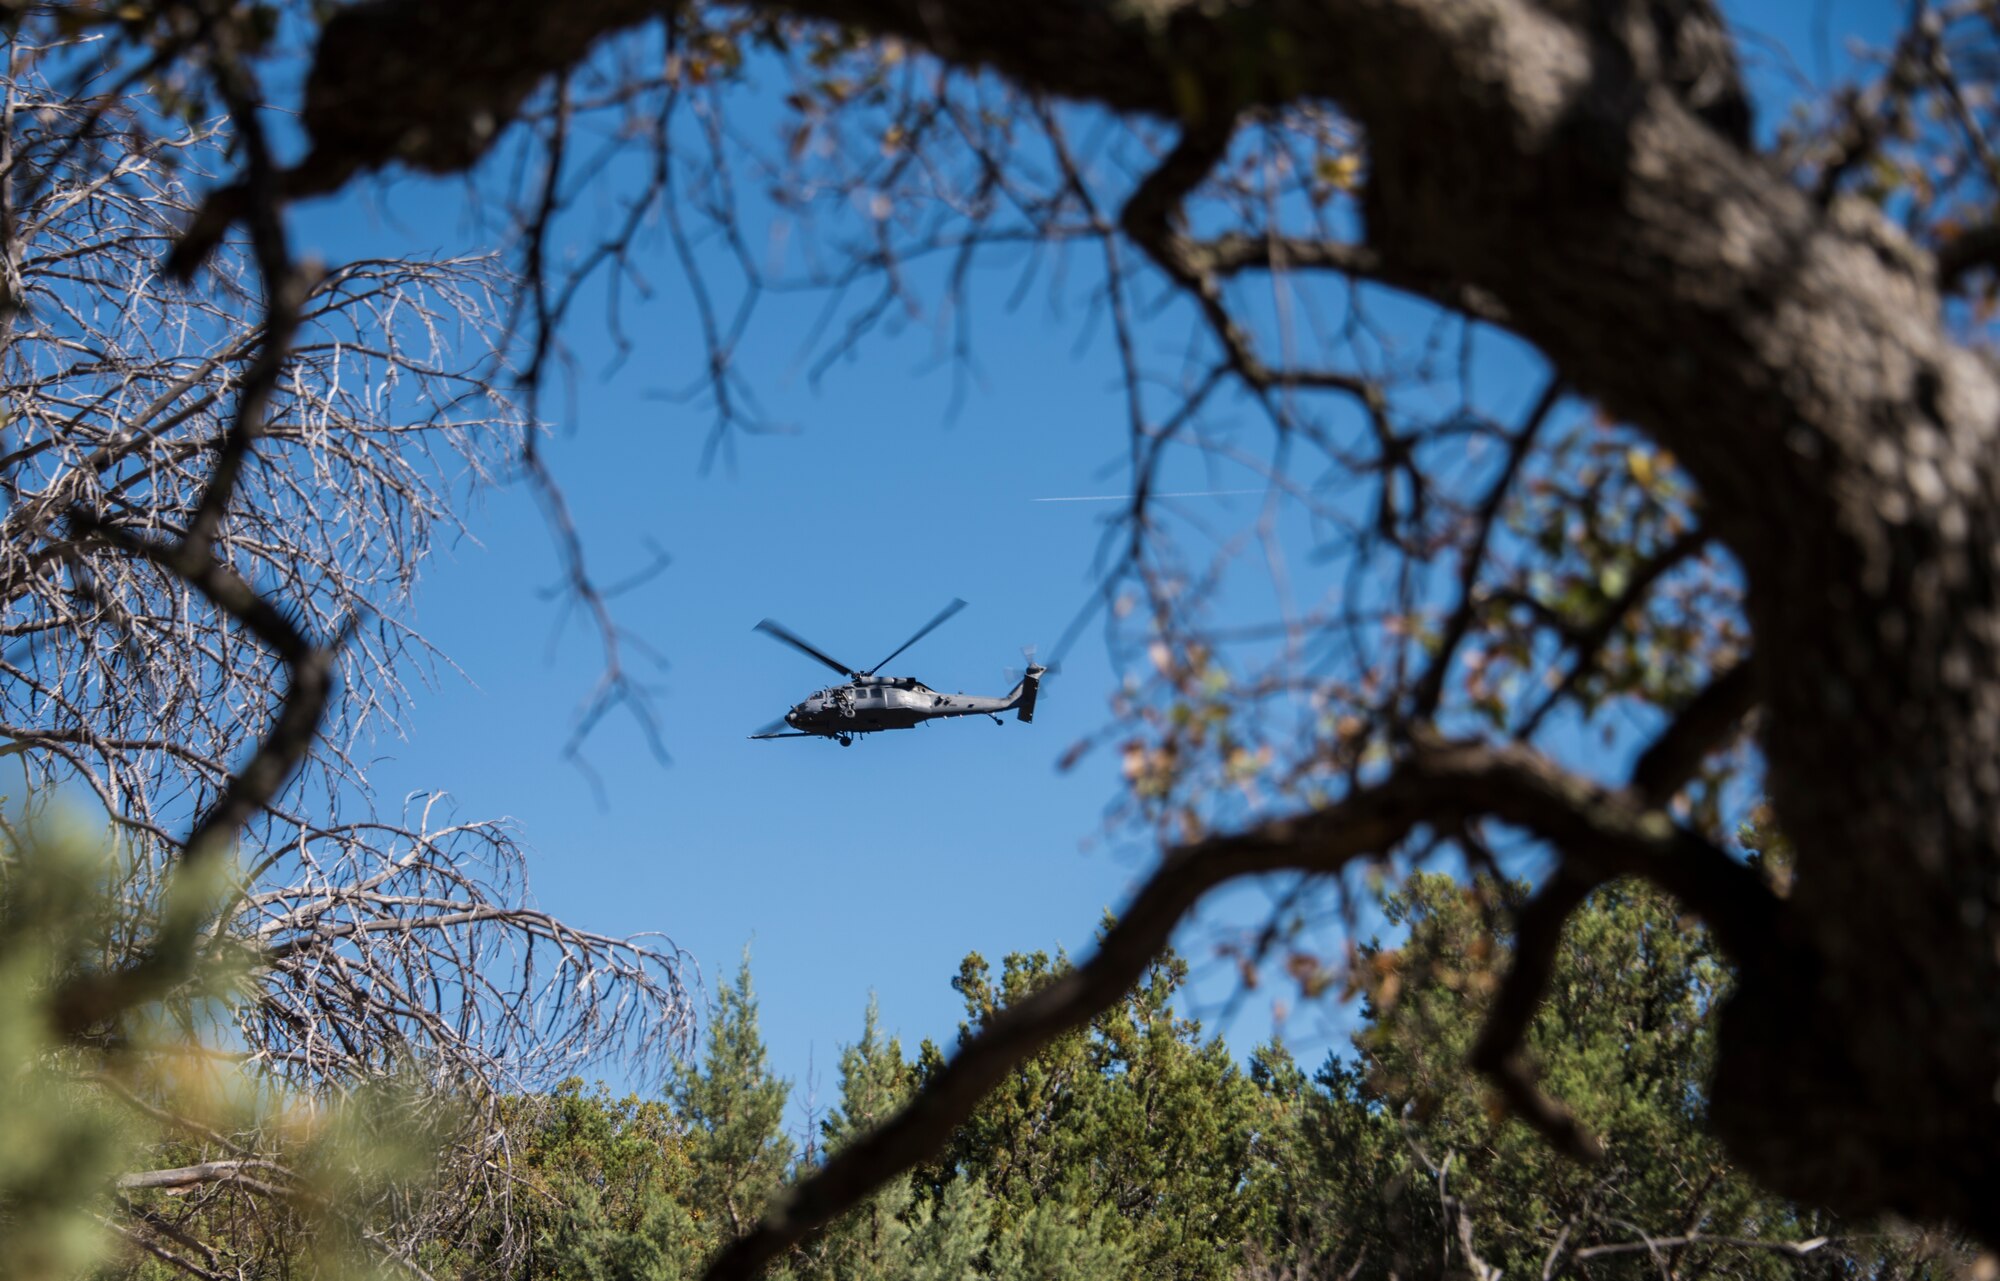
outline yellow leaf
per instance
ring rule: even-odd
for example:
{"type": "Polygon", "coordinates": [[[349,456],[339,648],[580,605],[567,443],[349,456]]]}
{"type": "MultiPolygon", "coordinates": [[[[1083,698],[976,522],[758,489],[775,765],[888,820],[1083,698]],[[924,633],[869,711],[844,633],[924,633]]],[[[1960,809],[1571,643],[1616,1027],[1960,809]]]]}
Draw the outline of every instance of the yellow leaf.
{"type": "Polygon", "coordinates": [[[1632,475],[1643,487],[1652,488],[1655,476],[1655,465],[1653,457],[1642,449],[1635,447],[1627,450],[1626,461],[1632,475]]]}
{"type": "Polygon", "coordinates": [[[1343,153],[1335,155],[1321,155],[1315,165],[1315,174],[1324,185],[1343,191],[1352,190],[1357,184],[1360,172],[1360,162],[1357,156],[1351,153],[1343,153]]]}

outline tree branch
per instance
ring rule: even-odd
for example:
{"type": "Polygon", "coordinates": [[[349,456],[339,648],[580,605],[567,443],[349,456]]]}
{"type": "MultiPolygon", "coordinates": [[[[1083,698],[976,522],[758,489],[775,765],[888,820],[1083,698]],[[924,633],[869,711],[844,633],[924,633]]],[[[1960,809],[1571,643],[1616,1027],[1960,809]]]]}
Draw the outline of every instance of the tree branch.
{"type": "Polygon", "coordinates": [[[1936,15],[1923,3],[1911,6],[1911,19],[1890,56],[1888,72],[1865,92],[1847,91],[1842,121],[1832,141],[1832,155],[1823,166],[1814,185],[1814,200],[1823,207],[1832,200],[1844,178],[1872,158],[1884,140],[1894,135],[1906,122],[1911,99],[1920,86],[1929,51],[1939,34],[1936,15]]]}
{"type": "Polygon", "coordinates": [[[1227,278],[1249,271],[1329,271],[1410,293],[1473,319],[1504,328],[1510,323],[1507,309],[1498,299],[1478,287],[1400,267],[1364,243],[1272,235],[1224,234],[1212,239],[1190,243],[1186,249],[1190,264],[1217,277],[1227,278]]]}
{"type": "Polygon", "coordinates": [[[1365,378],[1332,370],[1270,368],[1256,352],[1254,342],[1231,315],[1222,296],[1220,279],[1205,263],[1200,247],[1188,239],[1179,225],[1185,200],[1226,156],[1237,125],[1234,116],[1208,116],[1185,125],[1174,146],[1134,189],[1120,213],[1121,230],[1174,282],[1194,298],[1230,366],[1250,389],[1260,392],[1279,387],[1343,392],[1361,401],[1379,438],[1389,437],[1385,400],[1380,389],[1365,378]]]}
{"type": "Polygon", "coordinates": [[[169,1250],[149,1236],[108,1217],[98,1216],[98,1222],[136,1248],[142,1250],[174,1268],[203,1281],[225,1281],[224,1275],[210,1268],[205,1267],[169,1250]]]}
{"type": "Polygon", "coordinates": [[[1593,1246],[1576,1251],[1573,1257],[1582,1262],[1596,1257],[1705,1244],[1778,1252],[1797,1258],[1804,1258],[1833,1242],[1835,1238],[1820,1236],[1792,1242],[1774,1241],[1751,1238],[1695,1235],[1650,1238],[1646,1240],[1593,1246]]]}
{"type": "Polygon", "coordinates": [[[1988,223],[1964,230],[1939,246],[1935,251],[1938,287],[1942,293],[1956,292],[1963,284],[1966,276],[1980,269],[2000,269],[2000,223],[1988,223]]]}
{"type": "Polygon", "coordinates": [[[316,647],[286,613],[261,595],[233,570],[183,543],[169,546],[142,538],[79,509],[70,514],[71,525],[83,536],[96,538],[156,565],[200,592],[212,605],[248,630],[290,669],[291,679],[283,694],[277,719],[248,762],[238,769],[183,842],[183,863],[197,865],[215,856],[251,818],[263,810],[310,749],[332,689],[334,657],[338,646],[316,647]]]}
{"type": "Polygon", "coordinates": [[[122,1191],[158,1189],[183,1189],[211,1182],[234,1180],[249,1172],[288,1174],[284,1167],[272,1162],[256,1159],[226,1159],[179,1167],[123,1174],[116,1177],[115,1186],[122,1191]]]}
{"type": "Polygon", "coordinates": [[[1572,640],[1575,660],[1556,685],[1521,724],[1515,733],[1525,739],[1533,735],[1549,714],[1575,691],[1580,682],[1595,671],[1600,653],[1631,612],[1644,604],[1645,598],[1659,580],[1700,551],[1709,541],[1710,533],[1697,527],[1678,536],[1633,570],[1620,595],[1606,603],[1594,621],[1572,640]]]}
{"type": "Polygon", "coordinates": [[[68,522],[79,537],[97,540],[150,562],[188,585],[257,638],[290,672],[275,721],[247,762],[236,770],[184,840],[155,936],[141,957],[125,967],[79,976],[54,994],[51,1005],[58,1031],[66,1038],[80,1037],[122,1012],[166,994],[192,975],[199,937],[217,901],[214,866],[245,825],[266,809],[312,749],[331,694],[336,646],[315,647],[298,624],[216,556],[216,546],[245,466],[266,429],[266,412],[295,338],[309,284],[293,262],[284,229],[277,171],[260,120],[261,96],[234,48],[222,44],[210,52],[217,86],[236,116],[247,164],[243,204],[262,287],[262,334],[239,389],[235,412],[182,536],[170,545],[128,531],[79,506],[71,509],[68,522]]]}
{"type": "Polygon", "coordinates": [[[1491,1080],[1511,1111],[1543,1135],[1558,1150],[1582,1162],[1595,1163],[1605,1156],[1601,1142],[1582,1127],[1566,1107],[1541,1091],[1522,1052],[1522,1043],[1542,1002],[1567,919],[1601,882],[1597,877],[1577,873],[1566,863],[1517,914],[1513,960],[1470,1058],[1470,1065],[1491,1080]]]}
{"type": "Polygon", "coordinates": [[[1475,518],[1475,530],[1472,545],[1461,553],[1457,606],[1445,624],[1436,651],[1411,696],[1410,720],[1417,722],[1428,721],[1437,710],[1455,653],[1470,627],[1481,603],[1477,589],[1492,532],[1523,461],[1532,449],[1541,428],[1562,396],[1561,380],[1552,376],[1512,440],[1506,461],[1487,494],[1475,518]]]}
{"type": "Polygon", "coordinates": [[[1707,756],[1722,746],[1756,705],[1759,693],[1751,660],[1745,658],[1714,678],[1688,702],[1636,762],[1631,775],[1631,787],[1648,804],[1663,805],[1691,779],[1707,756]]]}

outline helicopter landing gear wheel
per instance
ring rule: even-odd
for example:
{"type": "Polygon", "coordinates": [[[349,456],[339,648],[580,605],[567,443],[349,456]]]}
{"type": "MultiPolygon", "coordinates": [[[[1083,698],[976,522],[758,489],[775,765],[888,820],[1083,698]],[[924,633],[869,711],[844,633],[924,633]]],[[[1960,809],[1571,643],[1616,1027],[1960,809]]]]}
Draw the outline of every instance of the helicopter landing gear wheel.
{"type": "Polygon", "coordinates": [[[837,740],[842,747],[851,747],[854,741],[851,735],[844,734],[839,736],[837,740]]]}

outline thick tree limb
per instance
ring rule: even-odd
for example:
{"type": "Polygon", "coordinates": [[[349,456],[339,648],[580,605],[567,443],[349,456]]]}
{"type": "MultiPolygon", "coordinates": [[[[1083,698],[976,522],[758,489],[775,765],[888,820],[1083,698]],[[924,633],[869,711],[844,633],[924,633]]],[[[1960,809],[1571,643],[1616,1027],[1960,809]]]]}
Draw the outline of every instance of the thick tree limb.
{"type": "Polygon", "coordinates": [[[1727,742],[1755,706],[1758,696],[1756,679],[1749,659],[1742,659],[1716,677],[1690,700],[1640,757],[1632,771],[1631,786],[1648,804],[1663,805],[1692,778],[1705,758],[1727,742]]]}
{"type": "Polygon", "coordinates": [[[1511,1111],[1545,1136],[1559,1150],[1582,1162],[1595,1163],[1605,1155],[1601,1142],[1581,1126],[1567,1108],[1544,1093],[1534,1081],[1532,1069],[1522,1055],[1522,1044],[1545,993],[1567,919],[1602,881],[1562,866],[1517,914],[1512,962],[1470,1056],[1471,1067],[1489,1077],[1511,1111]]]}

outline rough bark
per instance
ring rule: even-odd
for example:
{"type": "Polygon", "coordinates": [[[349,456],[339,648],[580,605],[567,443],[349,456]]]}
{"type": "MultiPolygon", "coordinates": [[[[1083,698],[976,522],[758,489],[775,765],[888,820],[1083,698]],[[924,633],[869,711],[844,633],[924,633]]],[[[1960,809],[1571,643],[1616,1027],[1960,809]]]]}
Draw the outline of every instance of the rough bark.
{"type": "MultiPolygon", "coordinates": [[[[1651,434],[1683,460],[1703,489],[1707,520],[1745,567],[1756,649],[1751,672],[1774,806],[1799,855],[1795,888],[1762,935],[1737,951],[1742,981],[1723,1019],[1713,1118],[1732,1155],[1781,1192],[1844,1209],[1950,1219],[2000,1245],[2000,959],[1992,917],[2000,902],[2000,633],[1995,597],[2000,493],[1993,442],[2000,384],[1984,362],[1953,342],[1941,317],[1932,264],[1871,213],[1811,200],[1731,138],[1729,96],[1690,101],[1685,50],[1644,6],[1495,0],[1247,0],[1231,5],[1024,0],[1001,6],[858,0],[801,0],[775,7],[891,33],[1046,92],[1219,131],[1240,110],[1301,96],[1337,102],[1366,128],[1368,254],[1380,278],[1431,293],[1443,282],[1491,298],[1512,328],[1542,348],[1565,382],[1651,434]]],[[[574,60],[596,36],[664,12],[663,5],[601,0],[549,7],[520,0],[371,0],[329,24],[305,111],[316,149],[294,186],[316,190],[396,158],[437,169],[467,164],[538,76],[574,60]],[[430,29],[487,32],[483,42],[420,39],[430,29]]]]}

